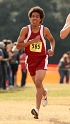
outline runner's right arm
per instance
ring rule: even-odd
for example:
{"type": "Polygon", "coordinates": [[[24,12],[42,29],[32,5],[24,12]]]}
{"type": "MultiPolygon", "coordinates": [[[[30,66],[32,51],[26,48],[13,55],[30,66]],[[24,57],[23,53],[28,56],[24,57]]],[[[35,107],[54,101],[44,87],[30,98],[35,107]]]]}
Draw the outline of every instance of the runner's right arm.
{"type": "Polygon", "coordinates": [[[16,44],[17,49],[22,49],[33,43],[34,43],[40,40],[40,36],[38,36],[31,40],[25,43],[24,42],[24,41],[26,38],[28,34],[28,30],[27,27],[26,27],[22,28],[22,30],[20,32],[20,34],[17,40],[17,46],[16,44]]]}

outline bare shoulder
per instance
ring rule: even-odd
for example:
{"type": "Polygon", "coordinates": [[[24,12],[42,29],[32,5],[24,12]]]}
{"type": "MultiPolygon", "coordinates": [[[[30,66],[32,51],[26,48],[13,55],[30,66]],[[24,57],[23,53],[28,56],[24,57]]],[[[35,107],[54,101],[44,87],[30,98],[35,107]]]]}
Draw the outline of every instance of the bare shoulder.
{"type": "Polygon", "coordinates": [[[44,27],[44,31],[47,31],[45,32],[50,31],[48,27],[44,27]]]}
{"type": "Polygon", "coordinates": [[[18,42],[21,42],[25,40],[28,34],[28,27],[26,26],[25,28],[24,26],[21,30],[18,38],[18,42]]]}
{"type": "Polygon", "coordinates": [[[45,27],[44,28],[44,36],[48,36],[46,35],[50,34],[50,32],[49,28],[45,27]]]}
{"type": "Polygon", "coordinates": [[[27,34],[28,33],[28,29],[27,26],[25,27],[23,27],[20,32],[20,34],[27,34]]]}

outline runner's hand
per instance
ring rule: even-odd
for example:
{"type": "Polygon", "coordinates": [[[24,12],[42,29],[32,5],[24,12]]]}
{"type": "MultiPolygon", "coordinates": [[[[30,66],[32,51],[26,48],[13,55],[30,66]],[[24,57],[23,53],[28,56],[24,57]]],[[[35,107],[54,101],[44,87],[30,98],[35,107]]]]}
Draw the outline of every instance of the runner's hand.
{"type": "Polygon", "coordinates": [[[49,56],[53,56],[54,55],[54,51],[50,49],[47,51],[49,56]]]}
{"type": "Polygon", "coordinates": [[[39,35],[35,37],[34,40],[36,42],[40,41],[40,35],[39,35]]]}

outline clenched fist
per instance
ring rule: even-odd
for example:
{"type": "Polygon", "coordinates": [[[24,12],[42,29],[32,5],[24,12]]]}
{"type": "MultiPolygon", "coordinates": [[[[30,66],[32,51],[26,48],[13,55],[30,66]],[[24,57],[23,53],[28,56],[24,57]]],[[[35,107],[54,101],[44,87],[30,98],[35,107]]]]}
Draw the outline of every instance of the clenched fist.
{"type": "Polygon", "coordinates": [[[54,51],[50,49],[47,51],[49,56],[53,56],[54,55],[54,51]]]}

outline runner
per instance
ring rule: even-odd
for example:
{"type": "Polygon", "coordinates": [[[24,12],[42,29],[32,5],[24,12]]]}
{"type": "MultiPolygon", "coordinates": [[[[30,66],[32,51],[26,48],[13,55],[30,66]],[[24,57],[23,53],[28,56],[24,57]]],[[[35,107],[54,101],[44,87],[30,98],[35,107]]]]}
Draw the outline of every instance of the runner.
{"type": "Polygon", "coordinates": [[[48,61],[48,55],[51,56],[53,56],[54,55],[55,41],[50,31],[47,27],[45,27],[42,25],[41,24],[43,21],[45,14],[43,9],[38,6],[35,7],[31,8],[29,12],[28,11],[28,16],[31,24],[26,26],[21,29],[20,34],[17,41],[17,48],[20,49],[25,48],[25,52],[27,56],[28,69],[29,71],[36,88],[36,107],[31,110],[31,112],[34,116],[35,119],[38,119],[40,106],[41,105],[41,101],[43,98],[43,102],[42,102],[44,106],[48,103],[47,102],[47,90],[45,90],[42,83],[46,74],[47,67],[48,61]],[[50,45],[51,49],[47,50],[46,49],[46,40],[47,38],[50,43],[50,45]],[[45,103],[46,101],[46,104],[43,103],[45,103]]]}

